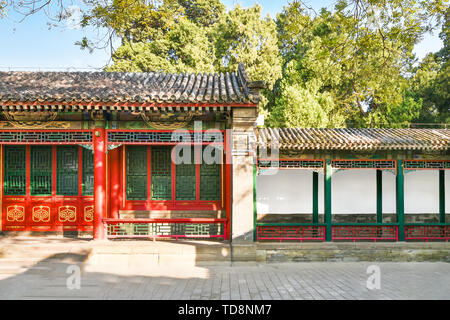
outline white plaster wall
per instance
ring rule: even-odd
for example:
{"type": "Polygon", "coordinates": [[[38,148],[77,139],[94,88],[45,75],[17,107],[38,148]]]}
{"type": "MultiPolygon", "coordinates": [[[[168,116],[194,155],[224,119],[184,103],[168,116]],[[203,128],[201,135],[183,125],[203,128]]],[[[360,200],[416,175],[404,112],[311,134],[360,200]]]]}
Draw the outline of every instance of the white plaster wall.
{"type": "Polygon", "coordinates": [[[450,170],[445,170],[445,203],[446,213],[449,214],[450,214],[450,170]]]}
{"type": "Polygon", "coordinates": [[[354,170],[343,170],[333,173],[331,178],[332,184],[332,214],[376,214],[376,170],[364,169],[356,169],[354,170]]]}
{"type": "Polygon", "coordinates": [[[323,173],[319,173],[319,178],[318,176],[319,181],[318,186],[318,204],[319,214],[324,214],[325,201],[324,196],[324,175],[323,173]]]}
{"type": "Polygon", "coordinates": [[[396,214],[396,175],[392,172],[383,171],[382,176],[382,205],[383,213],[390,214],[396,214]]]}
{"type": "MultiPolygon", "coordinates": [[[[312,188],[312,171],[304,170],[288,169],[290,170],[280,170],[274,175],[257,175],[256,180],[257,208],[257,214],[282,214],[305,213],[312,213],[312,199],[313,195],[312,188]]],[[[319,193],[319,204],[321,198],[319,193]]]]}
{"type": "Polygon", "coordinates": [[[405,214],[424,213],[439,213],[439,172],[436,170],[417,170],[405,174],[404,178],[405,184],[404,183],[405,195],[405,214]]]}

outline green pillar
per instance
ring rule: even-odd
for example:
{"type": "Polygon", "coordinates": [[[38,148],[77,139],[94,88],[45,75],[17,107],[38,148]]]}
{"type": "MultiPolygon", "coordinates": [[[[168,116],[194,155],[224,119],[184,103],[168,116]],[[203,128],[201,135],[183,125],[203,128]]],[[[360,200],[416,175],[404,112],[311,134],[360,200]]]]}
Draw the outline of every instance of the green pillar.
{"type": "Polygon", "coordinates": [[[398,228],[399,228],[398,233],[398,241],[405,241],[404,224],[404,177],[403,164],[403,160],[397,160],[397,165],[396,188],[396,205],[398,228]]]}
{"type": "Polygon", "coordinates": [[[377,209],[377,223],[381,223],[383,222],[382,203],[382,170],[377,170],[376,173],[376,181],[377,199],[377,203],[376,201],[377,209]]]}
{"type": "Polygon", "coordinates": [[[318,202],[318,172],[313,172],[313,223],[318,223],[319,221],[318,202]]]}
{"type": "Polygon", "coordinates": [[[445,206],[445,170],[440,170],[439,173],[439,204],[440,220],[441,224],[446,222],[445,211],[446,211],[445,206]]]}
{"type": "Polygon", "coordinates": [[[326,241],[331,241],[332,239],[332,224],[331,226],[332,220],[331,195],[331,175],[332,171],[331,164],[331,160],[327,159],[325,163],[324,191],[325,199],[325,213],[326,235],[326,241]]]}
{"type": "Polygon", "coordinates": [[[258,241],[257,240],[257,209],[256,190],[256,182],[257,168],[256,164],[253,164],[253,214],[254,218],[253,235],[254,242],[258,241]]]}

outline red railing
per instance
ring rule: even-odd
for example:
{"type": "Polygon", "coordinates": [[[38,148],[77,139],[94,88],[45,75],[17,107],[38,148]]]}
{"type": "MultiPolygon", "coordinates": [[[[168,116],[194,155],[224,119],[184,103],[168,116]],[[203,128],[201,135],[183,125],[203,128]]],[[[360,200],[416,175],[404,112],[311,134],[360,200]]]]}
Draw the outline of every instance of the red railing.
{"type": "Polygon", "coordinates": [[[111,239],[118,238],[184,238],[221,238],[226,239],[227,235],[227,219],[190,218],[192,219],[103,219],[106,230],[107,238],[111,239]]]}
{"type": "Polygon", "coordinates": [[[380,240],[391,240],[398,241],[398,225],[378,224],[336,224],[332,226],[332,240],[350,240],[354,241],[359,240],[371,240],[375,241],[380,240]]]}
{"type": "Polygon", "coordinates": [[[405,240],[426,240],[424,241],[433,240],[444,240],[448,241],[450,238],[450,224],[407,224],[405,227],[405,240]]]}
{"type": "Polygon", "coordinates": [[[299,224],[264,224],[262,223],[257,225],[257,240],[279,240],[280,242],[284,240],[297,240],[301,242],[307,240],[312,240],[325,241],[325,225],[299,224]]]}

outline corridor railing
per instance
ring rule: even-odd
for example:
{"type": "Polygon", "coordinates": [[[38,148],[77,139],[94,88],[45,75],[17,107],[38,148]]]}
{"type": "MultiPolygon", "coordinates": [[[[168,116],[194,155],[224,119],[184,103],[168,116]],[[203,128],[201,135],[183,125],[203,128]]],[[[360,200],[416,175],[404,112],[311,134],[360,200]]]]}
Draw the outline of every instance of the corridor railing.
{"type": "Polygon", "coordinates": [[[106,235],[108,239],[127,238],[145,238],[149,239],[156,238],[174,238],[178,240],[180,238],[221,238],[225,239],[227,232],[227,219],[190,218],[192,219],[103,219],[106,230],[106,235]]]}
{"type": "MultiPolygon", "coordinates": [[[[263,241],[325,241],[326,228],[326,224],[302,223],[257,223],[256,241],[263,241]]],[[[399,241],[399,223],[333,223],[331,226],[331,237],[332,241],[355,241],[360,240],[375,241],[399,241]]],[[[411,241],[415,240],[419,241],[440,240],[448,241],[450,238],[450,224],[446,223],[423,223],[421,224],[405,224],[404,228],[405,232],[405,241],[411,241]]]]}

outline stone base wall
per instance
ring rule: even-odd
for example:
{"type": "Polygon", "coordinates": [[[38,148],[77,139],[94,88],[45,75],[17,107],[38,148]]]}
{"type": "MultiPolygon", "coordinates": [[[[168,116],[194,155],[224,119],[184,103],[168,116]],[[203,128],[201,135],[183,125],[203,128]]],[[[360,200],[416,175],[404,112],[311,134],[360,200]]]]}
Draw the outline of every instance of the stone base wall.
{"type": "MultiPolygon", "coordinates": [[[[313,218],[312,214],[266,214],[264,215],[258,215],[257,220],[261,223],[313,223],[313,218]]],[[[377,223],[377,218],[376,214],[332,214],[332,223],[377,223]]],[[[405,223],[439,223],[439,214],[427,214],[405,214],[405,223]]],[[[397,223],[397,218],[396,214],[383,214],[383,222],[388,223],[397,223]]],[[[319,213],[319,223],[324,223],[324,215],[319,213]]],[[[450,215],[446,215],[446,222],[450,224],[450,215]]]]}

